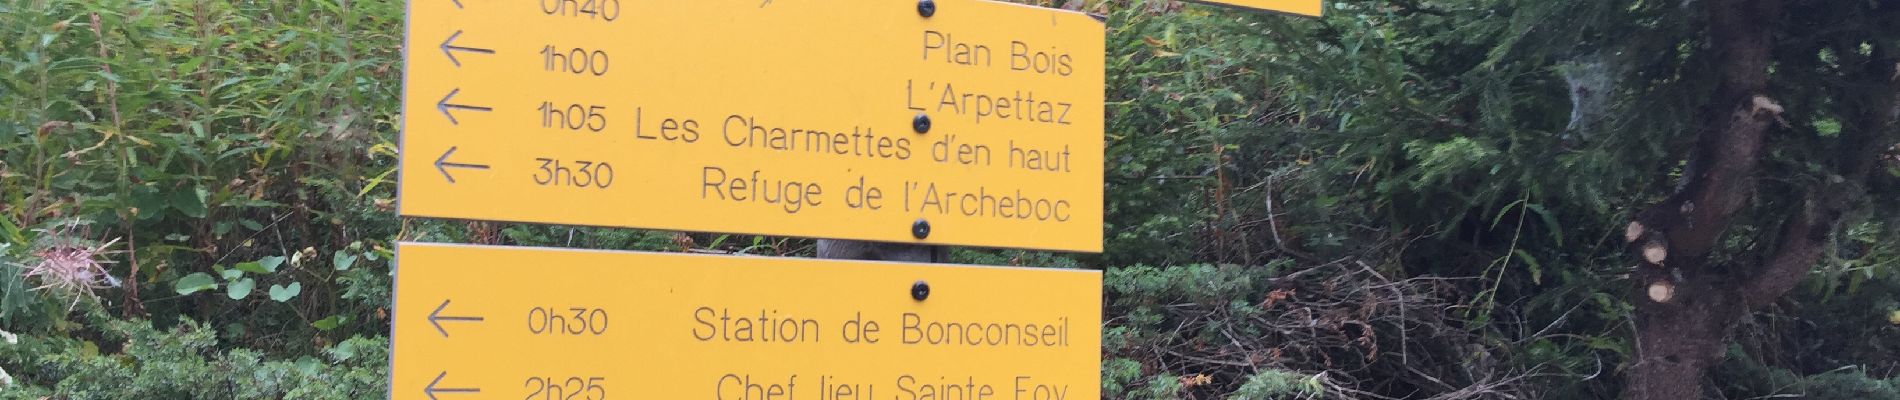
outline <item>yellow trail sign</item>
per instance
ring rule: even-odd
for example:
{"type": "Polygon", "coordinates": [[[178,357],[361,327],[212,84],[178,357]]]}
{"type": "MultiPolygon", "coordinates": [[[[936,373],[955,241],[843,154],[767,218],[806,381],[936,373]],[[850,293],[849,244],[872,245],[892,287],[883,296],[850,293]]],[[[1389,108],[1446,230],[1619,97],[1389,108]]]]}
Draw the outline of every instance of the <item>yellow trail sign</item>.
{"type": "Polygon", "coordinates": [[[899,242],[1100,252],[1102,237],[1104,24],[1082,13],[979,0],[935,0],[928,14],[918,2],[881,0],[649,1],[623,0],[412,0],[409,16],[399,213],[406,216],[741,233],[899,242]]]}
{"type": "Polygon", "coordinates": [[[392,398],[445,400],[512,399],[900,400],[985,399],[1100,399],[1101,277],[1092,271],[922,265],[826,260],[714,256],[399,243],[393,328],[392,398]]]}
{"type": "Polygon", "coordinates": [[[1323,0],[1187,0],[1192,2],[1274,12],[1305,16],[1317,17],[1322,15],[1323,9],[1323,0]]]}

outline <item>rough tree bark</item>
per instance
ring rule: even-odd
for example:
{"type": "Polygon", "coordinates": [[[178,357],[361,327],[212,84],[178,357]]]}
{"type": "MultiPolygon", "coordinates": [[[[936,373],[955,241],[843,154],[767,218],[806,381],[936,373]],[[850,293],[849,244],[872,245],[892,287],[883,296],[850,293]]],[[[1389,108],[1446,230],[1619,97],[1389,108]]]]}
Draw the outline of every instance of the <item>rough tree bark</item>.
{"type": "Polygon", "coordinates": [[[1795,287],[1822,257],[1828,236],[1862,193],[1881,152],[1893,141],[1897,110],[1894,98],[1900,89],[1893,52],[1883,46],[1854,71],[1848,71],[1849,85],[1867,85],[1885,90],[1843,90],[1838,113],[1844,126],[1825,182],[1806,189],[1803,206],[1788,212],[1775,240],[1755,253],[1723,258],[1721,265],[1711,265],[1711,253],[1719,249],[1726,231],[1754,195],[1755,170],[1763,155],[1764,138],[1780,119],[1783,109],[1768,94],[1775,26],[1782,18],[1782,0],[1709,0],[1702,3],[1709,15],[1709,37],[1720,82],[1709,104],[1701,113],[1697,142],[1677,192],[1664,201],[1641,211],[1625,235],[1639,264],[1634,274],[1640,284],[1636,310],[1636,358],[1628,374],[1623,398],[1635,400],[1701,400],[1703,376],[1723,356],[1725,335],[1750,309],[1771,304],[1795,287]]]}

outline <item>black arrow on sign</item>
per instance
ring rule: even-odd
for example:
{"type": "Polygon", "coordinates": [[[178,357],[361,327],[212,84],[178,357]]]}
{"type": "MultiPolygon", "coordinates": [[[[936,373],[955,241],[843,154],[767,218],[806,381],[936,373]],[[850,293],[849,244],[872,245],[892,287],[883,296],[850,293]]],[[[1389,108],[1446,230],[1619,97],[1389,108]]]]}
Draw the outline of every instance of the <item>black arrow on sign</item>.
{"type": "Polygon", "coordinates": [[[454,109],[484,112],[490,112],[494,110],[490,107],[486,107],[458,104],[450,103],[453,97],[459,93],[459,87],[448,93],[443,99],[438,102],[438,110],[454,125],[459,125],[459,123],[449,110],[454,109]]]}
{"type": "Polygon", "coordinates": [[[452,43],[464,32],[458,30],[444,41],[439,47],[447,57],[455,66],[460,67],[461,65],[453,53],[457,51],[481,54],[495,54],[496,52],[491,49],[457,46],[452,43]]]}
{"type": "MultiPolygon", "coordinates": [[[[458,163],[448,161],[449,158],[458,148],[453,146],[437,159],[434,164],[450,184],[457,183],[448,170],[450,168],[473,169],[484,170],[490,169],[490,165],[458,163]]],[[[432,322],[437,319],[435,314],[440,312],[442,308],[447,306],[448,302],[446,299],[442,306],[437,309],[430,317],[432,322]]],[[[445,317],[444,319],[455,321],[459,321],[464,320],[457,317],[445,317]]],[[[480,321],[480,318],[475,318],[474,321],[480,321]]],[[[438,330],[442,329],[437,324],[438,330]]]]}
{"type": "Polygon", "coordinates": [[[481,317],[447,316],[442,316],[441,314],[449,304],[450,300],[445,299],[443,303],[429,315],[428,319],[433,326],[446,338],[448,335],[442,326],[440,321],[463,322],[481,322],[485,319],[481,317]]]}
{"type": "Polygon", "coordinates": [[[439,383],[446,377],[446,370],[435,378],[428,386],[424,388],[425,395],[432,400],[437,400],[436,393],[456,393],[471,394],[480,393],[480,388],[438,388],[439,383]]]}

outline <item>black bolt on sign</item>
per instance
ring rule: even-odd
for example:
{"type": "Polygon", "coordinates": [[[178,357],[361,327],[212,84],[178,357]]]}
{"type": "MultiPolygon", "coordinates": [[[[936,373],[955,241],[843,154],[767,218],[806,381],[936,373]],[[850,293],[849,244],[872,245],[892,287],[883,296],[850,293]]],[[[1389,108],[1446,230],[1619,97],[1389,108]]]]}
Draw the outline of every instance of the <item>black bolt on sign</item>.
{"type": "Polygon", "coordinates": [[[920,15],[927,18],[934,16],[937,7],[934,0],[920,0],[917,7],[917,10],[920,15]]]}
{"type": "Polygon", "coordinates": [[[922,114],[921,113],[914,117],[912,122],[913,128],[915,132],[920,134],[929,132],[932,126],[932,122],[928,115],[922,114]]]}
{"type": "Polygon", "coordinates": [[[910,290],[911,297],[917,301],[924,301],[929,297],[931,290],[928,283],[920,280],[913,284],[910,290]]]}
{"type": "Polygon", "coordinates": [[[931,227],[928,221],[920,219],[915,222],[911,228],[912,235],[917,239],[927,239],[931,232],[931,227]]]}

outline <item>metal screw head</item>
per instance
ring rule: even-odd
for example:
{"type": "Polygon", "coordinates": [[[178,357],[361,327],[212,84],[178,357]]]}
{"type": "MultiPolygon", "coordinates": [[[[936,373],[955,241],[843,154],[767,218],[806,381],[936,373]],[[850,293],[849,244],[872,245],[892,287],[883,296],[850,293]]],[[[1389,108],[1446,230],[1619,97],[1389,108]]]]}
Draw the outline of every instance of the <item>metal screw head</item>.
{"type": "Polygon", "coordinates": [[[917,6],[917,10],[920,15],[927,18],[934,16],[936,9],[936,5],[934,0],[920,0],[917,6]]]}
{"type": "Polygon", "coordinates": [[[913,284],[910,290],[911,297],[917,301],[924,301],[929,297],[931,289],[928,283],[920,280],[913,284]]]}
{"type": "Polygon", "coordinates": [[[932,126],[932,122],[928,115],[919,112],[914,118],[912,122],[913,128],[915,132],[920,134],[929,132],[932,126]]]}
{"type": "Polygon", "coordinates": [[[912,235],[917,239],[927,239],[931,232],[931,227],[927,220],[919,219],[912,224],[911,231],[912,235]]]}

